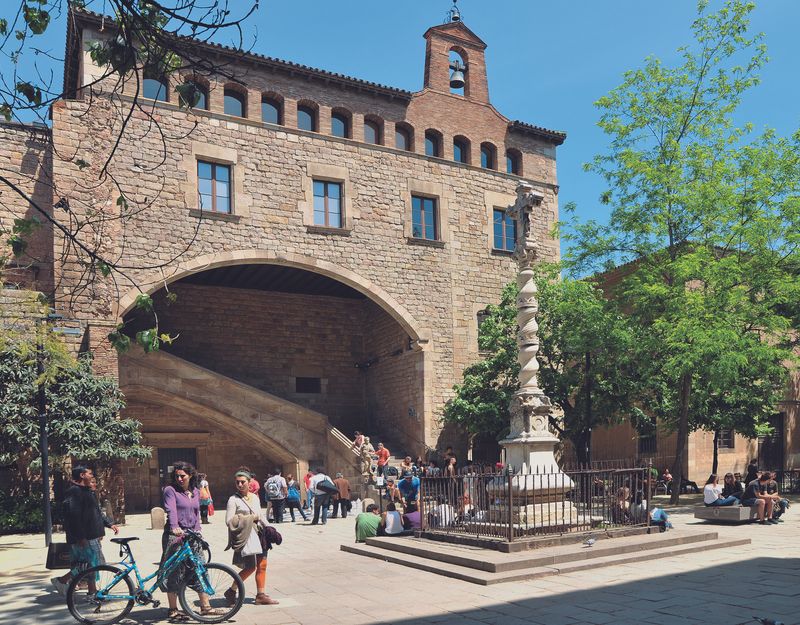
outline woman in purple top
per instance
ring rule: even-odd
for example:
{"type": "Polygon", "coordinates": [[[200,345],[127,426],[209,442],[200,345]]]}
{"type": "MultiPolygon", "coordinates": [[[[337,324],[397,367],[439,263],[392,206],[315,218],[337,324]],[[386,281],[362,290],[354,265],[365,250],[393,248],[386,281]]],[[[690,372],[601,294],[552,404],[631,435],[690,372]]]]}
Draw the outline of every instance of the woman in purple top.
{"type": "MultiPolygon", "coordinates": [[[[180,461],[173,464],[172,484],[165,487],[163,493],[163,502],[167,516],[164,533],[162,537],[162,564],[182,545],[184,530],[192,530],[199,533],[201,529],[200,520],[200,494],[196,484],[197,477],[195,467],[187,462],[180,461]]],[[[168,618],[174,622],[188,621],[191,617],[177,609],[177,593],[182,577],[183,567],[179,567],[165,581],[161,589],[167,593],[169,607],[168,618]]],[[[200,592],[201,614],[210,616],[217,613],[210,605],[208,595],[200,592]]],[[[202,559],[203,555],[199,550],[199,545],[195,545],[198,557],[202,559]]]]}

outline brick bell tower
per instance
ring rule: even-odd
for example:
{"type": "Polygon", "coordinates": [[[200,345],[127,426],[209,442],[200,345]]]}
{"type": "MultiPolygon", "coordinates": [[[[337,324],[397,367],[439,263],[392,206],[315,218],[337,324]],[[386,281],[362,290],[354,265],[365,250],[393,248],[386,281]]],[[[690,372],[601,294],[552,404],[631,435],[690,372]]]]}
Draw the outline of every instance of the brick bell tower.
{"type": "Polygon", "coordinates": [[[461,17],[455,6],[449,13],[449,22],[429,29],[424,34],[427,43],[426,50],[424,88],[443,93],[451,93],[450,81],[451,71],[451,51],[461,56],[461,61],[465,67],[463,97],[478,103],[489,104],[489,98],[485,59],[486,44],[461,21],[461,17]]]}

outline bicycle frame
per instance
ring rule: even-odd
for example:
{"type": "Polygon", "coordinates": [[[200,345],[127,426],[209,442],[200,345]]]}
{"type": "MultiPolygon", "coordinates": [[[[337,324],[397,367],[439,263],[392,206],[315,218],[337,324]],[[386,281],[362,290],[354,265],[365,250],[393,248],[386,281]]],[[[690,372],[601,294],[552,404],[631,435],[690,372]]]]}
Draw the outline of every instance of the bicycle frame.
{"type": "Polygon", "coordinates": [[[180,565],[188,559],[193,565],[204,594],[214,595],[214,590],[209,587],[204,574],[206,570],[205,563],[199,559],[189,545],[189,541],[185,539],[179,550],[171,556],[152,574],[143,578],[140,573],[129,545],[124,546],[125,555],[118,564],[124,568],[104,589],[97,589],[96,598],[100,600],[124,600],[137,599],[136,595],[126,595],[108,594],[107,589],[112,588],[121,580],[132,572],[135,576],[138,590],[143,590],[151,595],[167,577],[180,565]],[[144,589],[144,584],[155,578],[155,582],[148,588],[144,589]]]}

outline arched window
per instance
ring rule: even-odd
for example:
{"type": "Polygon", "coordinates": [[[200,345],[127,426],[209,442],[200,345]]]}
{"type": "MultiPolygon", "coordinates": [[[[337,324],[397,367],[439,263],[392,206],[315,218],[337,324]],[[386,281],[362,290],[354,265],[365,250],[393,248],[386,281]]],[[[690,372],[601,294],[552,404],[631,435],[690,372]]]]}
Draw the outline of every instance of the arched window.
{"type": "Polygon", "coordinates": [[[146,75],[143,81],[143,88],[142,92],[144,97],[153,100],[167,102],[168,100],[168,90],[167,81],[165,77],[150,76],[146,75]]]}
{"type": "Polygon", "coordinates": [[[467,83],[467,65],[464,51],[460,49],[451,49],[449,53],[450,78],[451,82],[455,76],[460,76],[464,82],[464,86],[458,87],[450,86],[450,93],[463,96],[468,94],[467,83]]]}
{"type": "Polygon", "coordinates": [[[454,137],[453,146],[454,161],[467,164],[470,162],[470,144],[469,140],[463,137],[458,137],[454,137]]]}
{"type": "Polygon", "coordinates": [[[208,110],[208,87],[196,80],[189,79],[184,82],[179,93],[179,103],[181,107],[188,108],[192,108],[200,110],[208,110]]]}
{"type": "Polygon", "coordinates": [[[266,123],[281,125],[283,124],[283,118],[282,103],[276,99],[268,96],[262,96],[261,110],[262,114],[262,121],[266,123]]]}
{"type": "Polygon", "coordinates": [[[442,157],[442,139],[440,133],[433,130],[427,130],[425,133],[425,153],[427,156],[442,157]]]}
{"type": "Polygon", "coordinates": [[[496,148],[490,143],[481,143],[481,167],[488,169],[496,169],[496,148]]]}
{"type": "Polygon", "coordinates": [[[237,90],[225,87],[224,92],[224,113],[228,115],[239,117],[246,117],[246,99],[244,94],[237,90]]]}
{"type": "Polygon", "coordinates": [[[334,111],[331,116],[331,132],[333,136],[347,138],[351,138],[351,123],[349,115],[341,111],[334,111]]]}
{"type": "Polygon", "coordinates": [[[413,131],[407,124],[399,123],[395,127],[395,146],[399,149],[409,151],[413,151],[413,131]]]}
{"type": "Polygon", "coordinates": [[[365,119],[364,124],[364,140],[366,143],[377,144],[381,144],[381,126],[375,119],[365,119]]]}
{"type": "Polygon", "coordinates": [[[522,175],[522,157],[520,152],[513,149],[506,150],[506,170],[508,174],[522,175]]]}
{"type": "Polygon", "coordinates": [[[315,109],[307,105],[299,105],[297,112],[297,126],[299,129],[317,132],[317,113],[315,109]]]}

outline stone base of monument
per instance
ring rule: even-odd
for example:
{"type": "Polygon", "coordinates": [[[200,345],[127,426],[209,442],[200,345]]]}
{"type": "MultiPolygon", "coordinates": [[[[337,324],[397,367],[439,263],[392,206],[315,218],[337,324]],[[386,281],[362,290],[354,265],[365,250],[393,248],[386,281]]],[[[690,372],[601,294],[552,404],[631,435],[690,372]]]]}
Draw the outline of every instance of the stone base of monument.
{"type": "Polygon", "coordinates": [[[580,525],[587,525],[590,521],[589,515],[581,514],[571,502],[554,502],[523,505],[512,505],[509,516],[509,508],[505,505],[490,505],[487,514],[487,521],[496,524],[506,524],[510,523],[516,526],[533,529],[538,528],[549,528],[580,525]]]}
{"type": "MultiPolygon", "coordinates": [[[[733,547],[750,543],[750,539],[726,536],[721,540],[716,531],[700,530],[672,530],[666,533],[646,533],[648,528],[631,528],[623,535],[615,534],[614,540],[603,540],[612,537],[601,532],[593,535],[598,540],[591,549],[579,542],[570,544],[563,541],[565,537],[560,537],[548,547],[536,540],[538,547],[510,553],[466,543],[454,536],[446,536],[447,541],[410,537],[397,538],[391,537],[368,538],[365,544],[346,543],[340,546],[343,551],[476,584],[485,585],[524,580],[646,560],[668,558],[715,549],[729,550],[733,547]]],[[[506,544],[522,546],[528,541],[506,544]]]]}

